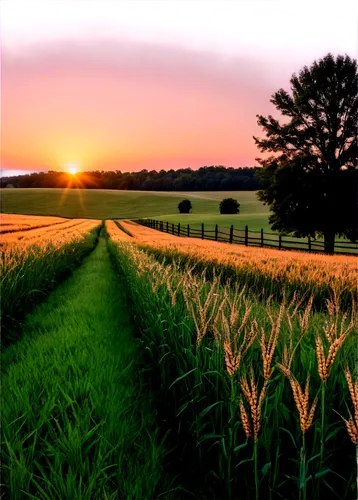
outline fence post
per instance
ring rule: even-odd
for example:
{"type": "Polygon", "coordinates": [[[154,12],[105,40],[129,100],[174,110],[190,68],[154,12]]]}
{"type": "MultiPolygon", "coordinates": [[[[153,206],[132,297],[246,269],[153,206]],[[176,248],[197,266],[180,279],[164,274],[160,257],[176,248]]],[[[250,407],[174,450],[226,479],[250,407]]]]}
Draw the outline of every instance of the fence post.
{"type": "Polygon", "coordinates": [[[245,228],[245,246],[248,246],[248,225],[246,225],[245,228]]]}
{"type": "Polygon", "coordinates": [[[216,223],[215,230],[215,241],[218,241],[218,226],[216,223]]]}
{"type": "Polygon", "coordinates": [[[202,239],[204,239],[204,223],[202,223],[201,231],[202,235],[202,239]]]}
{"type": "Polygon", "coordinates": [[[279,250],[283,249],[282,248],[282,236],[283,235],[279,234],[279,250]]]}
{"type": "Polygon", "coordinates": [[[264,245],[264,235],[263,228],[261,228],[261,247],[265,246],[264,245]]]}
{"type": "Polygon", "coordinates": [[[311,238],[312,237],[308,236],[308,250],[310,254],[311,252],[311,238]]]}
{"type": "Polygon", "coordinates": [[[230,228],[229,242],[232,243],[233,243],[233,225],[231,225],[230,228]]]}
{"type": "Polygon", "coordinates": [[[174,223],[172,223],[172,235],[174,235],[174,223]]]}
{"type": "Polygon", "coordinates": [[[180,236],[180,223],[178,223],[178,236],[180,236]]]}
{"type": "Polygon", "coordinates": [[[160,229],[163,233],[163,221],[160,221],[160,229]]]}
{"type": "Polygon", "coordinates": [[[166,231],[168,234],[169,230],[169,223],[167,220],[166,225],[166,231]]]}
{"type": "Polygon", "coordinates": [[[187,228],[187,236],[190,237],[190,227],[188,223],[187,228]]]}

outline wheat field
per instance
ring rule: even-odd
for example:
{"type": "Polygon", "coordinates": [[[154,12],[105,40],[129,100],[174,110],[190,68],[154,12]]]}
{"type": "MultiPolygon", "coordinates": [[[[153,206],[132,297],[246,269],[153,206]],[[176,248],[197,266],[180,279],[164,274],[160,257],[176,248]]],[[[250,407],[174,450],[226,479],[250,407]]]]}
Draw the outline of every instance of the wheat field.
{"type": "Polygon", "coordinates": [[[6,395],[3,453],[5,468],[5,488],[12,498],[23,498],[24,493],[35,498],[103,498],[134,497],[196,498],[307,499],[356,498],[356,455],[358,448],[358,412],[356,258],[252,248],[173,236],[143,227],[127,220],[58,220],[9,216],[8,222],[18,230],[1,233],[3,357],[6,395]],[[62,406],[51,406],[39,384],[43,372],[56,382],[44,379],[48,398],[58,398],[62,406]],[[128,481],[116,468],[133,470],[128,481]],[[40,455],[39,461],[32,459],[35,447],[40,455]],[[124,375],[117,379],[118,362],[124,375]],[[55,457],[60,468],[53,467],[51,457],[55,457]],[[33,397],[37,402],[23,409],[33,397]],[[142,443],[134,453],[134,441],[142,443]],[[62,422],[57,431],[55,421],[62,422]]]}
{"type": "Polygon", "coordinates": [[[131,245],[127,237],[112,239],[110,227],[110,248],[126,275],[137,319],[154,365],[159,364],[160,379],[166,397],[175,408],[174,414],[183,439],[191,439],[198,450],[199,463],[196,474],[210,474],[217,479],[217,491],[225,491],[224,498],[235,498],[245,488],[245,498],[266,498],[278,495],[292,498],[292,489],[296,489],[295,498],[328,498],[336,486],[335,474],[342,477],[339,492],[345,498],[355,493],[355,446],[358,438],[357,401],[357,315],[354,288],[356,281],[356,259],[348,257],[331,257],[270,250],[237,247],[227,244],[179,238],[126,222],[120,224],[133,235],[131,245]],[[280,301],[272,295],[263,298],[251,293],[250,287],[232,278],[225,284],[219,274],[224,267],[251,268],[253,273],[264,274],[270,280],[280,277],[281,295],[280,301]],[[317,289],[322,295],[324,307],[316,312],[313,306],[317,289]],[[351,290],[348,302],[341,308],[342,289],[351,290]],[[348,474],[342,471],[342,454],[346,454],[348,474]],[[300,294],[296,283],[305,283],[305,294],[300,294]],[[199,272],[194,261],[202,263],[199,272]]]}

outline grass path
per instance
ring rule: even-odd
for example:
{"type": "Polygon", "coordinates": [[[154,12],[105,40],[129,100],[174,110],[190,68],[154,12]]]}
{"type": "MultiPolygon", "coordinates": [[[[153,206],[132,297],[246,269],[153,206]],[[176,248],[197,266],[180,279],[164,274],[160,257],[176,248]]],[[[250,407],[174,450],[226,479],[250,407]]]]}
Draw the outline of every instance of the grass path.
{"type": "Polygon", "coordinates": [[[162,483],[161,469],[165,450],[155,430],[158,426],[150,407],[150,392],[143,382],[144,377],[139,373],[141,364],[141,349],[134,339],[124,294],[124,285],[114,271],[108,253],[105,239],[101,236],[98,246],[78,270],[49,297],[26,321],[22,340],[4,351],[2,358],[2,421],[3,457],[2,489],[7,499],[33,498],[50,499],[72,499],[157,498],[167,485],[162,483]]]}

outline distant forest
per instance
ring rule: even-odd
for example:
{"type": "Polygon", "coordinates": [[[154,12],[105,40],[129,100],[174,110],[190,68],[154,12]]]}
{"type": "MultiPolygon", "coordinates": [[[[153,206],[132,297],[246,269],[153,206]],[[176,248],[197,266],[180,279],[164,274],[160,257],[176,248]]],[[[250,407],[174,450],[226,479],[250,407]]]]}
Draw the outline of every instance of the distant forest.
{"type": "Polygon", "coordinates": [[[0,187],[35,188],[63,188],[67,187],[89,189],[145,190],[152,191],[218,191],[241,190],[258,190],[260,186],[256,173],[258,167],[229,168],[222,166],[209,166],[193,170],[189,168],[176,170],[149,171],[145,170],[131,173],[116,171],[104,171],[80,172],[73,176],[65,172],[34,173],[25,175],[0,178],[0,187]]]}

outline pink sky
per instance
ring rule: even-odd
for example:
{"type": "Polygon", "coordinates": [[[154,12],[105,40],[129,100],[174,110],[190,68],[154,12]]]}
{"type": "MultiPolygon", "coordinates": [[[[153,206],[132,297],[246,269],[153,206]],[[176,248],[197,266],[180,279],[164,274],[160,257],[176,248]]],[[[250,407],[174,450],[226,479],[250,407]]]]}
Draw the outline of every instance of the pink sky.
{"type": "MultiPolygon", "coordinates": [[[[65,170],[68,163],[77,163],[80,170],[105,169],[133,170],[190,167],[217,164],[232,166],[255,165],[255,157],[260,155],[251,136],[260,132],[256,124],[256,114],[272,114],[273,108],[269,101],[271,94],[280,87],[288,88],[290,74],[328,52],[356,54],[356,39],[349,11],[344,12],[343,4],[358,12],[354,2],[342,0],[333,11],[328,5],[325,19],[320,19],[320,10],[311,12],[311,17],[299,14],[291,20],[290,29],[286,25],[294,13],[286,7],[297,3],[270,1],[209,1],[201,0],[160,2],[156,1],[66,0],[43,3],[39,1],[2,0],[2,99],[1,156],[3,169],[42,170],[65,170]],[[347,22],[342,26],[336,16],[347,22]],[[301,41],[303,31],[308,35],[301,41]]],[[[300,12],[311,3],[297,2],[300,12]]]]}

